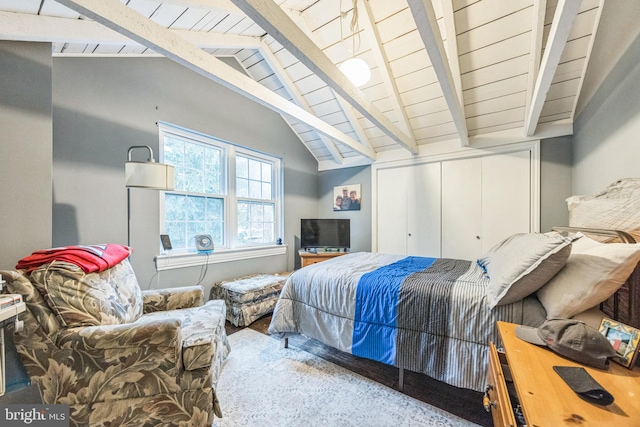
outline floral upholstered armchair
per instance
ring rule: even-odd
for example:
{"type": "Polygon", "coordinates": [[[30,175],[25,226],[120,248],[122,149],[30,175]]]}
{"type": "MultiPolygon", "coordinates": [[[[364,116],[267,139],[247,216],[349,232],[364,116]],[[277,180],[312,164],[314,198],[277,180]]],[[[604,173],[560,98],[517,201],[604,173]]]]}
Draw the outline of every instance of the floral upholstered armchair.
{"type": "Polygon", "coordinates": [[[226,309],[223,301],[210,301],[203,305],[203,289],[197,286],[151,291],[141,291],[129,261],[125,260],[100,273],[85,273],[78,267],[70,263],[55,261],[41,266],[27,275],[21,270],[0,272],[7,283],[5,292],[22,295],[28,309],[19,318],[24,321],[24,330],[13,335],[13,340],[32,383],[39,385],[45,404],[69,404],[71,425],[212,426],[214,415],[221,416],[215,389],[223,361],[230,350],[224,327],[226,309]]]}

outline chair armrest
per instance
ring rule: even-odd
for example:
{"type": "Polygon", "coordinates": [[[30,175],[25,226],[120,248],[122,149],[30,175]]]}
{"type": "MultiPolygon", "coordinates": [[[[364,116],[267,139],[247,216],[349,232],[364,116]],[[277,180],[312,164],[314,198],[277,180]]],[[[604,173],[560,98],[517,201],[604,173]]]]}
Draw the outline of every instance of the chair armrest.
{"type": "Polygon", "coordinates": [[[66,329],[59,331],[56,342],[59,347],[67,349],[100,350],[146,347],[155,347],[174,348],[180,351],[182,346],[181,325],[180,320],[168,318],[146,322],[117,325],[89,326],[66,329]]]}
{"type": "Polygon", "coordinates": [[[189,286],[155,290],[148,290],[142,291],[143,299],[143,309],[144,313],[172,310],[197,307],[204,304],[204,290],[202,286],[189,286]]]}

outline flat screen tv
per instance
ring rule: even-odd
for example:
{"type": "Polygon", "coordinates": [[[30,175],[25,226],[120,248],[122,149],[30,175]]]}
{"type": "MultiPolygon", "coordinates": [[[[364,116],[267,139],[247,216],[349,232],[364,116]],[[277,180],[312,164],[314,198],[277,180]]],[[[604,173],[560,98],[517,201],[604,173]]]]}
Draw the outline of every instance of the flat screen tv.
{"type": "Polygon", "coordinates": [[[305,249],[318,248],[326,248],[345,249],[350,248],[350,219],[301,219],[301,248],[305,249]]]}

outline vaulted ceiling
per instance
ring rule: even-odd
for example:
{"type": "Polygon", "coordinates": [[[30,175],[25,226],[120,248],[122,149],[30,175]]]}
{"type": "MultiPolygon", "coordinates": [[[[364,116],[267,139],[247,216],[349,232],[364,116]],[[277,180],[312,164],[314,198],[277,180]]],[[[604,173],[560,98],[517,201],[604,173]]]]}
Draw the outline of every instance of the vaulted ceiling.
{"type": "Polygon", "coordinates": [[[570,134],[604,0],[146,0],[0,0],[0,39],[53,42],[53,55],[94,56],[126,56],[163,55],[281,114],[299,138],[324,168],[372,163],[390,149],[416,155],[435,142],[454,141],[459,147],[472,146],[480,139],[497,135],[515,139],[550,137],[570,134]],[[352,56],[365,60],[372,72],[370,81],[358,89],[337,67],[352,56]],[[234,56],[247,72],[241,73],[218,58],[234,56]]]}

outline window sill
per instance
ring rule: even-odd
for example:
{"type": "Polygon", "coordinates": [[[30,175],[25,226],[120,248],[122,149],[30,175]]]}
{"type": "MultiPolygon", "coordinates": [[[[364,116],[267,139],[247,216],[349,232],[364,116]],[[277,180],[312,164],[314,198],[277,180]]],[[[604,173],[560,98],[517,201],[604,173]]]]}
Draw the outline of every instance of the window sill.
{"type": "Polygon", "coordinates": [[[155,257],[156,271],[168,270],[182,268],[201,266],[205,263],[210,264],[223,263],[270,256],[285,255],[287,252],[287,245],[271,245],[256,247],[231,249],[215,251],[207,255],[193,252],[172,254],[163,254],[155,257]]]}

